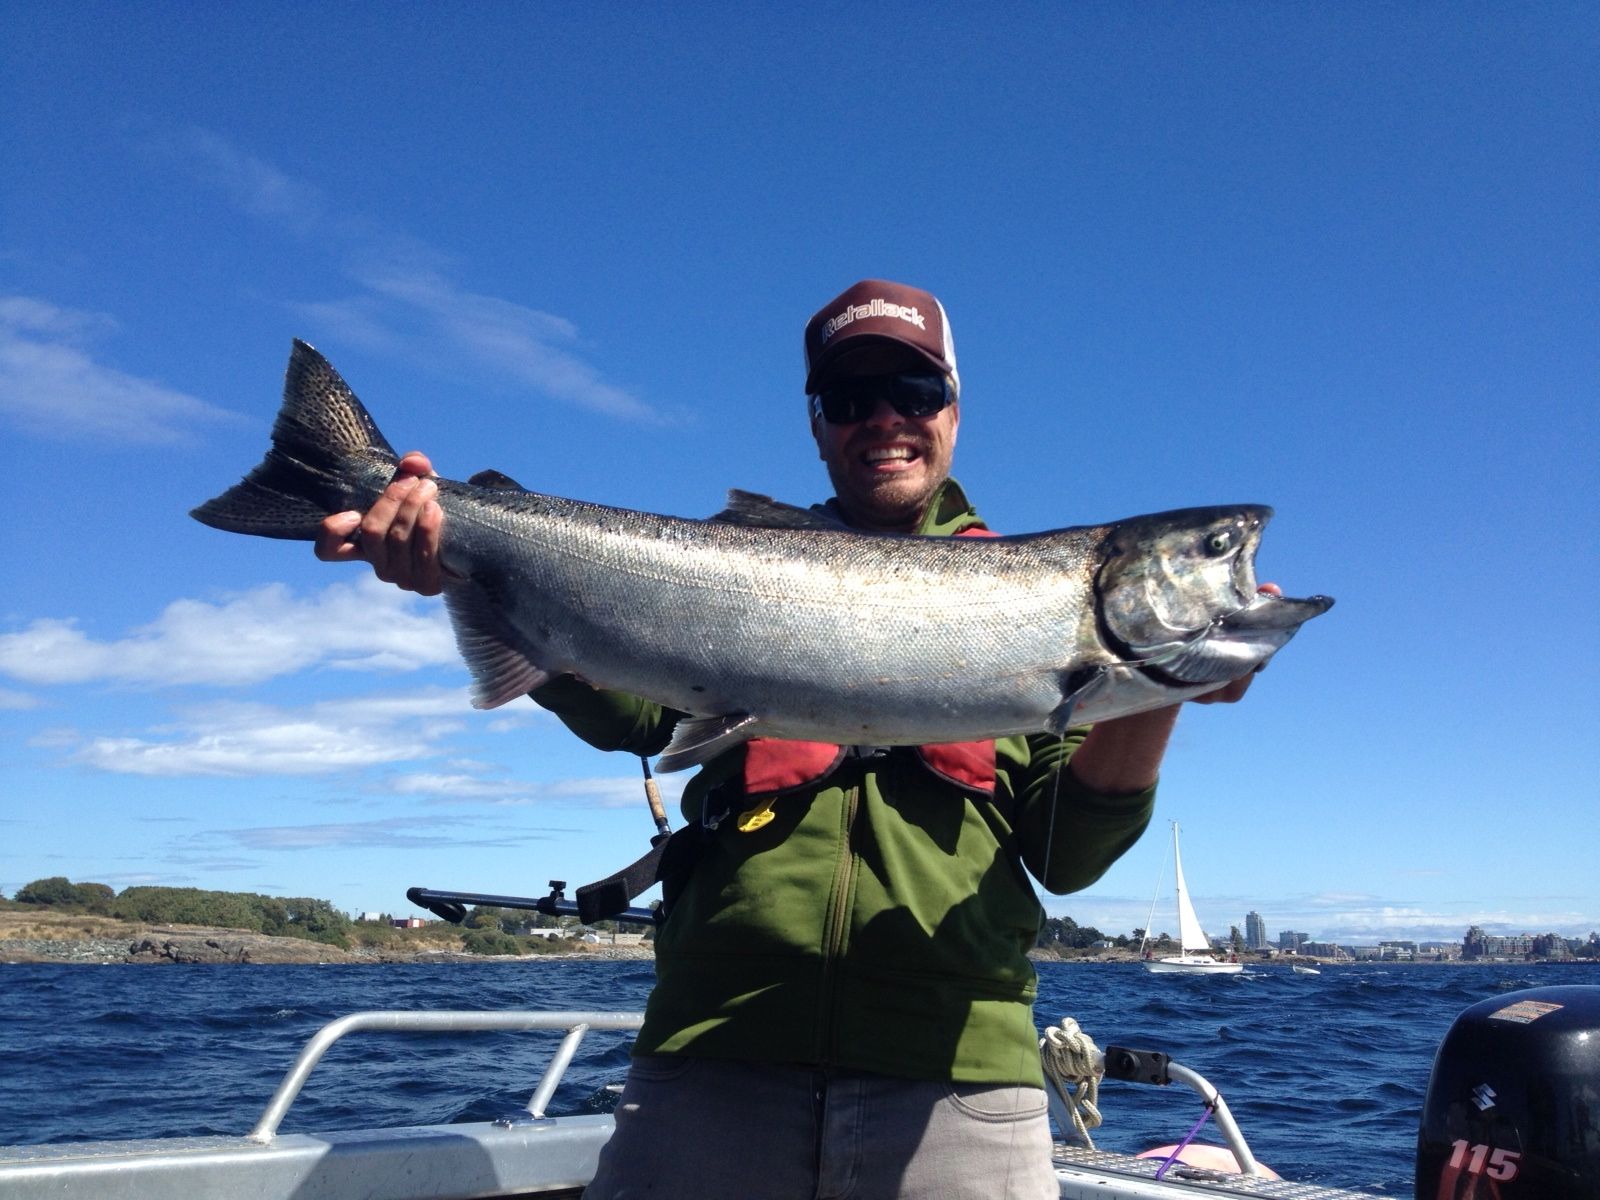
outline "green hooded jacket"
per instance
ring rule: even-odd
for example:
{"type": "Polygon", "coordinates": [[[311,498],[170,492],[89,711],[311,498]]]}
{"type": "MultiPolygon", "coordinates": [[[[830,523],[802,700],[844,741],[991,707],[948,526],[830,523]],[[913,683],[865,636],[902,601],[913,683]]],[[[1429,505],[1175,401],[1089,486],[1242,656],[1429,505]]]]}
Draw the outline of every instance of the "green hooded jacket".
{"type": "MultiPolygon", "coordinates": [[[[1139,838],[1151,816],[1155,788],[1125,796],[1100,795],[1081,786],[1066,766],[1087,731],[1080,727],[1059,738],[1043,734],[997,740],[993,795],[935,776],[907,746],[870,756],[851,755],[819,781],[769,797],[744,796],[742,747],[709,762],[685,789],[684,819],[698,825],[704,811],[729,813],[701,838],[693,869],[671,902],[656,941],[656,982],[635,1051],[817,1066],[955,1083],[1042,1084],[1032,1010],[1037,978],[1028,957],[1044,915],[1029,875],[1057,895],[1088,887],[1139,838]],[[768,802],[772,817],[764,823],[740,819],[768,802]]],[[[588,742],[602,749],[653,755],[666,745],[679,714],[650,702],[564,678],[541,687],[534,697],[588,742]]],[[[918,533],[945,537],[982,524],[954,480],[946,482],[918,533]]]]}

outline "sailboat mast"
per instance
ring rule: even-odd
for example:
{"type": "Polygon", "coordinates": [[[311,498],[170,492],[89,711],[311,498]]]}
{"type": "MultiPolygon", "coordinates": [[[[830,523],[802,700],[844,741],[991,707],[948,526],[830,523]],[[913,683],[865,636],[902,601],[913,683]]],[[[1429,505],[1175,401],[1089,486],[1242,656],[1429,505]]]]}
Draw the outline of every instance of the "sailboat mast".
{"type": "Polygon", "coordinates": [[[1161,887],[1164,880],[1164,871],[1165,863],[1163,858],[1152,897],[1152,901],[1141,940],[1139,952],[1142,958],[1147,944],[1150,941],[1154,912],[1160,896],[1161,887]]]}

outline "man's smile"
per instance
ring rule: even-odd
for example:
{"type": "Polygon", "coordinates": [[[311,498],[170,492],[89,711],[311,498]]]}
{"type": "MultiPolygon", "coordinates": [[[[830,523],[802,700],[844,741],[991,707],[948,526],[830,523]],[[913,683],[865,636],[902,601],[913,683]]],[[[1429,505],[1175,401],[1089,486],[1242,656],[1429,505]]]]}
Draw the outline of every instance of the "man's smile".
{"type": "Polygon", "coordinates": [[[902,443],[890,445],[869,447],[859,455],[859,461],[873,471],[893,472],[907,469],[922,457],[920,450],[914,446],[902,443]]]}

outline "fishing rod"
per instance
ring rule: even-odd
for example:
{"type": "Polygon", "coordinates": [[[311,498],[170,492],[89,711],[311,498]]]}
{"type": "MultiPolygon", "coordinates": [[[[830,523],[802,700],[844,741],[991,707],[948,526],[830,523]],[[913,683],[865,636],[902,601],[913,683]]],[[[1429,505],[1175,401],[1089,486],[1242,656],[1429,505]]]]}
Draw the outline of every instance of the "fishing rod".
{"type": "Polygon", "coordinates": [[[655,883],[659,861],[671,832],[659,791],[646,758],[640,756],[645,795],[656,829],[649,852],[608,877],[576,888],[575,899],[567,900],[565,880],[549,880],[550,893],[542,897],[520,897],[412,887],[405,893],[408,900],[448,922],[459,925],[466,919],[468,906],[534,911],[553,917],[576,917],[585,925],[607,918],[623,923],[654,925],[660,920],[659,905],[643,908],[631,906],[631,901],[655,883]]]}
{"type": "Polygon", "coordinates": [[[468,907],[491,907],[538,912],[551,917],[577,917],[586,924],[599,919],[611,919],[623,923],[654,925],[657,919],[655,908],[625,907],[619,911],[585,920],[579,902],[565,898],[566,880],[550,880],[550,894],[542,897],[525,897],[463,892],[413,887],[406,891],[407,900],[453,924],[461,924],[468,914],[468,907]]]}

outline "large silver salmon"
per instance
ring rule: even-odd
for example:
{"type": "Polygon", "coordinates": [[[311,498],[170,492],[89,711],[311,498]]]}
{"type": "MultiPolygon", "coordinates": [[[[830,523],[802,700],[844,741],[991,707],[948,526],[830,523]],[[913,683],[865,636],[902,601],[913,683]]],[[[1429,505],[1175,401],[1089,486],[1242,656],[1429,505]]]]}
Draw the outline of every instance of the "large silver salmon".
{"type": "MultiPolygon", "coordinates": [[[[736,491],[726,511],[709,520],[676,518],[568,500],[507,486],[483,487],[440,479],[438,500],[446,512],[440,556],[448,577],[444,598],[481,708],[499,706],[563,672],[689,713],[658,764],[661,770],[687,768],[755,735],[853,745],[931,744],[1043,731],[1142,711],[1206,692],[1263,664],[1308,620],[1331,607],[1330,598],[1288,599],[1257,593],[1252,560],[1271,509],[1255,505],[1186,509],[1100,525],[1001,538],[887,536],[849,530],[816,513],[736,491]]],[[[269,452],[242,482],[192,512],[199,521],[227,531],[312,541],[328,513],[367,509],[393,477],[398,458],[352,391],[322,355],[296,340],[269,452]]]]}

